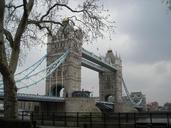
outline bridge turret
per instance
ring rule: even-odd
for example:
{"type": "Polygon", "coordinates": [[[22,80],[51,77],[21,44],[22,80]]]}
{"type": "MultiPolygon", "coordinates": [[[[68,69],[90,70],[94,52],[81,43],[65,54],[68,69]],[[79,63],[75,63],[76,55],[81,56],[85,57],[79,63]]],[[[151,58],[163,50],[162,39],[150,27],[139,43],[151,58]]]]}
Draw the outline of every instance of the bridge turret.
{"type": "Polygon", "coordinates": [[[116,65],[122,65],[122,61],[120,57],[121,56],[118,56],[116,52],[115,56],[112,50],[108,50],[106,54],[105,60],[110,64],[114,65],[118,64],[116,65]]]}
{"type": "Polygon", "coordinates": [[[122,111],[120,107],[120,109],[117,109],[121,106],[117,106],[122,103],[122,63],[121,58],[116,54],[115,56],[112,50],[108,50],[105,57],[105,61],[110,64],[116,67],[118,69],[115,72],[107,70],[105,72],[101,73],[99,73],[99,78],[100,90],[99,88],[100,100],[103,101],[112,101],[115,105],[115,111],[122,111]]]}
{"type": "Polygon", "coordinates": [[[61,89],[64,88],[64,97],[70,97],[72,96],[72,92],[76,91],[80,91],[81,87],[81,58],[82,54],[81,50],[82,46],[83,34],[81,30],[74,25],[74,23],[70,22],[68,18],[66,18],[62,21],[62,25],[59,29],[56,35],[50,36],[48,37],[47,52],[48,56],[47,61],[47,65],[48,65],[60,57],[60,55],[66,51],[67,50],[69,50],[69,54],[65,62],[52,74],[54,75],[49,76],[46,81],[46,94],[48,95],[50,94],[54,96],[59,96],[60,92],[61,89]]]}

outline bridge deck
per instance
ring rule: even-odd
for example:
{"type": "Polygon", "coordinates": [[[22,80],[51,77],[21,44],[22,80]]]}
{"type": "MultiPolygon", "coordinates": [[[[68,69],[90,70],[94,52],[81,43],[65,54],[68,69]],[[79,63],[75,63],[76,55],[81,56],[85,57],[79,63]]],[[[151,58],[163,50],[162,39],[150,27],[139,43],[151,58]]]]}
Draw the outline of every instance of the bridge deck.
{"type": "MultiPolygon", "coordinates": [[[[61,97],[56,97],[52,96],[54,97],[50,96],[40,95],[28,94],[18,93],[17,96],[18,101],[25,101],[40,102],[65,102],[65,99],[61,97]]],[[[2,92],[0,92],[0,100],[3,100],[4,98],[4,93],[2,92]]]]}
{"type": "Polygon", "coordinates": [[[93,70],[99,72],[104,72],[105,70],[103,67],[94,63],[92,63],[92,62],[82,58],[82,60],[81,65],[85,67],[93,70]]]}
{"type": "Polygon", "coordinates": [[[83,58],[95,63],[96,64],[97,64],[109,70],[113,71],[117,71],[117,67],[113,65],[111,65],[107,63],[102,60],[101,59],[101,58],[90,52],[82,48],[82,56],[83,58]]]}

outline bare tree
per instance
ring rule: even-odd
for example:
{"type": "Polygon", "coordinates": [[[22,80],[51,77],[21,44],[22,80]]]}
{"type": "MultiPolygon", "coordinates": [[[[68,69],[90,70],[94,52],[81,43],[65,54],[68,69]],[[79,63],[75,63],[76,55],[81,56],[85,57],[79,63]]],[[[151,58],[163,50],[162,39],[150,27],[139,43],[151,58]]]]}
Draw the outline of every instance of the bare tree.
{"type": "Polygon", "coordinates": [[[17,89],[14,77],[15,72],[18,64],[21,48],[24,46],[29,46],[33,43],[37,43],[39,38],[48,34],[53,35],[59,28],[59,27],[63,25],[61,21],[67,14],[69,21],[74,23],[77,27],[83,30],[84,34],[84,40],[87,41],[91,41],[91,40],[99,37],[103,37],[103,31],[109,31],[109,32],[113,31],[113,22],[109,19],[108,10],[104,9],[102,4],[97,0],[87,0],[80,2],[77,6],[69,2],[71,1],[63,0],[55,0],[51,1],[47,0],[41,1],[43,0],[1,0],[0,5],[0,73],[1,73],[4,85],[4,112],[5,118],[13,119],[17,118],[17,101],[16,97],[17,93],[17,89]]]}

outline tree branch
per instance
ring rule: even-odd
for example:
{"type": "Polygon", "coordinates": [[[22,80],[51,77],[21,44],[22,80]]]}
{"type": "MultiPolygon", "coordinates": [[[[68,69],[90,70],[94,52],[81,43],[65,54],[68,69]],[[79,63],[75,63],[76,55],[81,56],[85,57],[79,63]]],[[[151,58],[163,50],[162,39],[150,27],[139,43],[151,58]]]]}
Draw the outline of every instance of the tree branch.
{"type": "Polygon", "coordinates": [[[43,27],[42,24],[44,24],[48,23],[52,24],[50,23],[63,26],[64,25],[60,22],[58,22],[50,20],[37,21],[35,20],[28,20],[28,24],[33,24],[37,26],[40,30],[45,28],[48,32],[51,36],[52,35],[52,31],[51,31],[50,27],[44,25],[43,27]]]}
{"type": "Polygon", "coordinates": [[[45,14],[40,18],[40,22],[41,21],[49,14],[51,10],[57,6],[61,6],[66,8],[70,10],[72,12],[77,12],[78,13],[86,11],[84,9],[80,10],[74,10],[65,4],[55,3],[57,4],[55,4],[51,7],[50,7],[46,13],[47,14],[45,14]]]}
{"type": "Polygon", "coordinates": [[[4,41],[4,30],[3,32],[4,19],[5,5],[5,0],[1,0],[0,5],[0,72],[4,75],[7,70],[8,66],[6,55],[4,41]]]}
{"type": "Polygon", "coordinates": [[[28,14],[29,16],[30,12],[32,9],[34,2],[34,0],[29,0],[29,2],[27,5],[27,0],[23,0],[24,8],[24,12],[20,22],[17,29],[14,40],[15,44],[15,48],[19,48],[20,44],[20,40],[22,35],[23,34],[27,24],[28,18],[28,14]]]}
{"type": "Polygon", "coordinates": [[[3,62],[1,63],[0,64],[0,74],[1,72],[4,77],[9,75],[10,73],[8,67],[8,65],[3,62]]]}
{"type": "Polygon", "coordinates": [[[14,41],[12,35],[8,30],[4,29],[3,30],[7,40],[9,41],[11,49],[12,48],[14,48],[14,41]]]}
{"type": "Polygon", "coordinates": [[[27,4],[27,0],[23,0],[24,10],[24,15],[23,13],[24,17],[26,17],[27,19],[28,15],[27,4]]]}
{"type": "Polygon", "coordinates": [[[34,25],[45,23],[51,23],[63,26],[64,25],[60,22],[58,22],[51,20],[39,20],[41,21],[33,20],[28,20],[28,24],[36,24],[34,25]]]}
{"type": "Polygon", "coordinates": [[[9,5],[5,5],[6,8],[14,8],[15,11],[16,9],[21,7],[25,5],[22,4],[17,6],[11,4],[9,5]]]}
{"type": "Polygon", "coordinates": [[[23,4],[21,5],[16,6],[11,4],[7,5],[4,6],[9,10],[11,9],[14,9],[10,11],[12,12],[9,11],[9,17],[13,17],[12,16],[17,9],[23,7],[24,5],[23,4]]]}
{"type": "Polygon", "coordinates": [[[25,30],[27,25],[28,17],[32,9],[34,2],[34,0],[29,0],[27,4],[27,0],[23,0],[24,10],[23,15],[18,26],[14,39],[14,48],[12,50],[10,61],[9,65],[10,67],[11,73],[14,73],[16,69],[18,61],[20,50],[20,46],[21,38],[25,30]]]}
{"type": "Polygon", "coordinates": [[[49,27],[45,26],[42,26],[42,25],[38,23],[38,24],[35,23],[34,25],[36,26],[41,30],[45,28],[48,32],[51,36],[52,34],[52,33],[49,27]]]}

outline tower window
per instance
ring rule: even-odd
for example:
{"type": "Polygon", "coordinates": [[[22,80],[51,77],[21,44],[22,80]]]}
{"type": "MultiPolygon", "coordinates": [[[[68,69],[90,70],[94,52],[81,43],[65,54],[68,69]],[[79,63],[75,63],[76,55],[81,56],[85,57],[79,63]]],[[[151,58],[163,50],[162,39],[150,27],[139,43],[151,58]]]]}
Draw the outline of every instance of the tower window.
{"type": "Polygon", "coordinates": [[[107,75],[106,80],[110,81],[110,76],[108,76],[107,75]]]}

